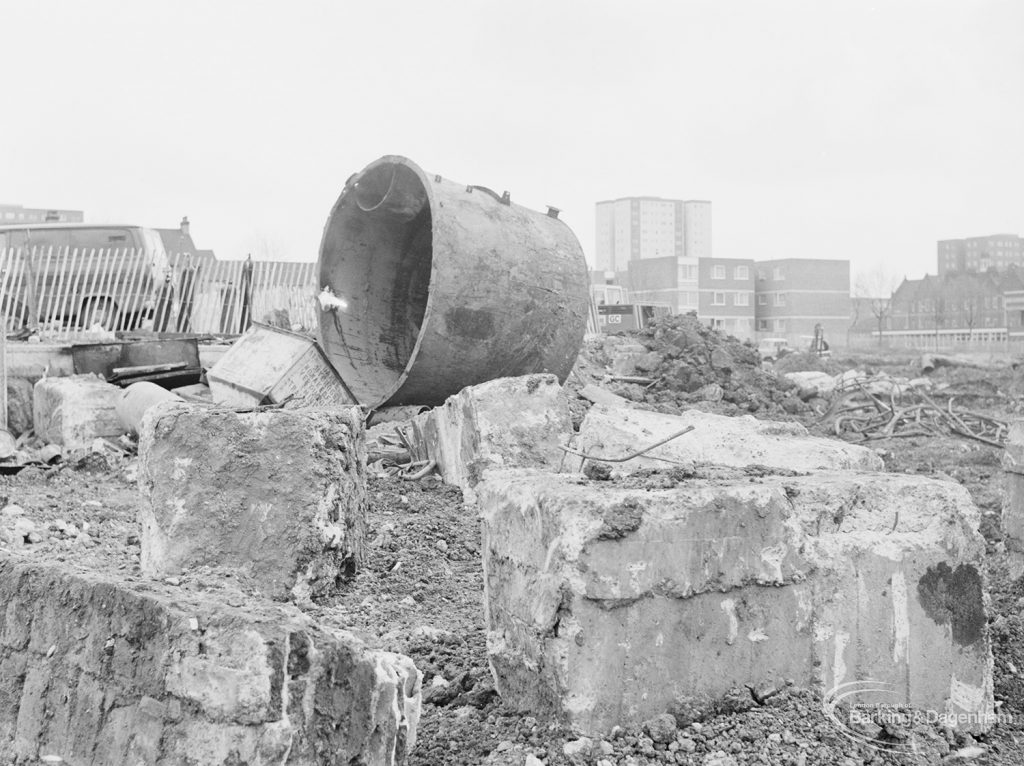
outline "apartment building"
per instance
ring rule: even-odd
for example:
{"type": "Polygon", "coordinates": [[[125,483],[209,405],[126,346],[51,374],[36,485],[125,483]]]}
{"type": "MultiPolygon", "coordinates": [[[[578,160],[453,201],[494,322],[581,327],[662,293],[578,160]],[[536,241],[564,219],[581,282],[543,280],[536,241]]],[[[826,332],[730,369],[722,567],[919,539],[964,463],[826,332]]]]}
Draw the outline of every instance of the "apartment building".
{"type": "Polygon", "coordinates": [[[698,317],[708,325],[743,340],[753,340],[755,336],[756,273],[753,259],[708,258],[700,258],[698,271],[699,297],[698,317]]]}
{"type": "Polygon", "coordinates": [[[851,309],[849,261],[816,259],[788,258],[755,262],[756,277],[755,292],[756,337],[785,337],[793,347],[800,348],[809,343],[817,324],[821,325],[829,343],[842,343],[850,324],[851,309]]]}
{"type": "Polygon", "coordinates": [[[1016,234],[993,234],[993,235],[938,241],[937,246],[937,270],[940,277],[953,273],[972,272],[983,272],[993,269],[1002,273],[1011,267],[1024,267],[1024,240],[1016,234]]]}
{"type": "Polygon", "coordinates": [[[14,225],[24,223],[79,223],[84,222],[84,212],[79,210],[63,210],[48,208],[27,208],[21,205],[7,204],[0,204],[0,225],[14,225]]]}
{"type": "Polygon", "coordinates": [[[629,289],[638,302],[667,304],[676,312],[696,311],[698,307],[698,260],[712,254],[711,221],[711,202],[701,200],[679,200],[654,197],[628,197],[596,203],[595,265],[597,269],[625,273],[629,289]]]}

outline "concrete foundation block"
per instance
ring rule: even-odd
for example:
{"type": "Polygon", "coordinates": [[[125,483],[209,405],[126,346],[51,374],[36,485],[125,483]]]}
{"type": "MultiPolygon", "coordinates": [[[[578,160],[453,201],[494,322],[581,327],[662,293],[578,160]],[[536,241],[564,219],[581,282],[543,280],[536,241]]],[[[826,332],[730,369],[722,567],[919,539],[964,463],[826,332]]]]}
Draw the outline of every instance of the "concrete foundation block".
{"type": "Polygon", "coordinates": [[[178,402],[165,402],[148,409],[140,430],[139,459],[141,562],[144,572],[161,577],[199,566],[222,567],[241,574],[264,594],[276,598],[307,598],[329,593],[341,577],[351,574],[361,562],[365,532],[365,451],[363,418],[357,407],[334,410],[275,410],[242,414],[178,402]]]}
{"type": "MultiPolygon", "coordinates": [[[[883,470],[884,464],[880,457],[869,449],[831,439],[812,437],[801,424],[758,420],[751,416],[729,417],[693,410],[675,416],[631,408],[594,405],[584,419],[573,446],[584,454],[618,457],[640,450],[689,426],[695,429],[655,449],[645,456],[615,465],[615,470],[624,473],[669,466],[662,458],[681,463],[709,463],[733,467],[760,465],[775,469],[803,471],[822,470],[883,470]]],[[[579,467],[581,459],[576,457],[566,463],[574,469],[579,467]]]]}
{"type": "Polygon", "coordinates": [[[893,694],[860,696],[859,702],[907,703],[942,714],[970,715],[969,728],[987,729],[993,709],[992,665],[982,567],[984,543],[977,530],[979,515],[965,490],[956,484],[903,475],[824,473],[809,477],[774,476],[685,482],[672,489],[618,488],[614,482],[590,482],[577,475],[518,471],[491,473],[477,489],[484,525],[485,594],[489,658],[502,699],[521,709],[541,709],[564,714],[587,734],[605,734],[616,724],[635,724],[665,712],[680,695],[717,699],[733,688],[773,689],[788,679],[828,692],[849,682],[871,680],[893,694]]]}
{"type": "Polygon", "coordinates": [[[352,635],[320,626],[295,609],[259,601],[241,609],[195,594],[152,583],[130,584],[99,572],[78,575],[54,566],[31,564],[5,556],[0,559],[0,600],[6,607],[0,615],[0,756],[5,762],[34,763],[43,756],[58,756],[63,763],[218,766],[232,764],[287,764],[354,763],[392,766],[403,763],[414,742],[420,702],[420,674],[407,656],[369,650],[352,635]]]}
{"type": "Polygon", "coordinates": [[[1005,482],[1006,490],[1003,501],[1001,524],[1008,556],[1011,577],[1018,579],[1024,575],[1024,419],[1011,422],[1007,437],[1002,461],[1005,474],[1005,482]]]}
{"type": "Polygon", "coordinates": [[[33,429],[33,383],[25,378],[7,378],[7,428],[13,435],[18,436],[33,429]]]}
{"type": "Polygon", "coordinates": [[[115,409],[116,403],[121,394],[121,389],[94,375],[78,375],[66,377],[44,378],[35,383],[33,395],[33,418],[36,435],[45,442],[60,444],[70,449],[87,448],[98,437],[115,438],[125,433],[115,409]]]}
{"type": "Polygon", "coordinates": [[[1003,456],[1003,467],[1005,471],[1007,491],[1002,511],[1002,527],[1007,548],[1016,551],[1024,551],[1024,420],[1016,420],[1010,424],[1003,456]]]}
{"type": "Polygon", "coordinates": [[[435,461],[445,482],[462,488],[468,500],[472,502],[472,489],[488,470],[520,467],[557,469],[566,454],[559,447],[566,445],[573,428],[566,395],[554,375],[537,374],[512,378],[503,378],[466,388],[446,400],[446,404],[413,418],[414,442],[418,457],[435,461]]]}

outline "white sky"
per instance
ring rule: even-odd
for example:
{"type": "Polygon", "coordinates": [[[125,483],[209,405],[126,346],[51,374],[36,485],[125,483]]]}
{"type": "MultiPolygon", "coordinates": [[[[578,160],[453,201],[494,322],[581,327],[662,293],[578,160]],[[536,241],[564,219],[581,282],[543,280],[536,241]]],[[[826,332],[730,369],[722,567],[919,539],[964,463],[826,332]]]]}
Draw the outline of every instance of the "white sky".
{"type": "Polygon", "coordinates": [[[1024,234],[1024,7],[1022,0],[848,0],[729,0],[637,2],[531,0],[382,2],[33,2],[0,0],[4,62],[0,77],[0,202],[86,210],[86,220],[172,227],[187,213],[196,243],[226,258],[273,256],[293,260],[315,260],[323,224],[347,177],[385,153],[407,155],[430,173],[511,192],[513,201],[536,209],[557,205],[593,261],[595,201],[641,194],[712,200],[715,256],[849,258],[856,272],[882,265],[912,278],[935,269],[935,240],[1000,232],[1024,234]]]}

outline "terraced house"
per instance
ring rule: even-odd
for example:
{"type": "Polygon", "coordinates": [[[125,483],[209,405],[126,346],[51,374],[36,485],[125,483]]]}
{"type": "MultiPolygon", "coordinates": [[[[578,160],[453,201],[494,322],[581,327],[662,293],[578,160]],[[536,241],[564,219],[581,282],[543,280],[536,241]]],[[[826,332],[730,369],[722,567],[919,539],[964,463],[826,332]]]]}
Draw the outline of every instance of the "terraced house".
{"type": "Polygon", "coordinates": [[[1018,268],[1012,266],[1003,271],[993,268],[984,272],[957,271],[938,276],[930,275],[915,280],[905,279],[894,293],[882,333],[884,341],[910,347],[933,348],[1002,344],[1011,340],[1024,342],[1024,276],[1018,268]]]}

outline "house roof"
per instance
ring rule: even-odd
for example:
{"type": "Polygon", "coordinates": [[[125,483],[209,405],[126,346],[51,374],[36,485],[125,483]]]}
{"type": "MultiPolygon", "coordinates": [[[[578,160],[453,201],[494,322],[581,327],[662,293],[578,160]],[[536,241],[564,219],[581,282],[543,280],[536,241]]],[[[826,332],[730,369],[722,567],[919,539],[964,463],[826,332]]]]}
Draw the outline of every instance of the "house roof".
{"type": "Polygon", "coordinates": [[[178,254],[195,254],[197,250],[196,246],[189,233],[182,232],[180,228],[175,228],[171,229],[156,229],[164,245],[165,250],[169,255],[178,254]]]}

